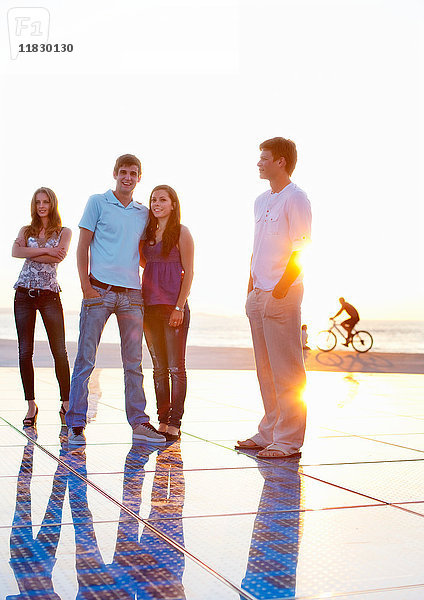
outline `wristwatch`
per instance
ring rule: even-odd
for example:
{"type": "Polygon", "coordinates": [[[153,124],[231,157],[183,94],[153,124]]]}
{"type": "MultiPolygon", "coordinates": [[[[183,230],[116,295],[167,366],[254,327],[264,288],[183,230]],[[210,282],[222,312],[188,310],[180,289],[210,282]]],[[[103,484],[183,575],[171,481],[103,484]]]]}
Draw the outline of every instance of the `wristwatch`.
{"type": "Polygon", "coordinates": [[[180,308],[179,306],[175,306],[174,310],[181,312],[184,312],[184,308],[180,308]]]}

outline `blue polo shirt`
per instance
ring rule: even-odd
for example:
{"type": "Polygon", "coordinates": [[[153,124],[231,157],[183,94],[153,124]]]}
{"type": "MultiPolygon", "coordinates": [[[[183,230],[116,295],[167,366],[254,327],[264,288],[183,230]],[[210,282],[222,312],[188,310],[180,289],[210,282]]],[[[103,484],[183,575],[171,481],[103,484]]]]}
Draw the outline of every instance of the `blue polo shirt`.
{"type": "Polygon", "coordinates": [[[137,289],[141,289],[139,270],[139,243],[144,236],[149,214],[149,210],[143,205],[133,201],[125,208],[111,190],[105,193],[90,196],[79,224],[80,228],[88,229],[94,233],[90,246],[90,273],[101,282],[108,284],[137,289]]]}

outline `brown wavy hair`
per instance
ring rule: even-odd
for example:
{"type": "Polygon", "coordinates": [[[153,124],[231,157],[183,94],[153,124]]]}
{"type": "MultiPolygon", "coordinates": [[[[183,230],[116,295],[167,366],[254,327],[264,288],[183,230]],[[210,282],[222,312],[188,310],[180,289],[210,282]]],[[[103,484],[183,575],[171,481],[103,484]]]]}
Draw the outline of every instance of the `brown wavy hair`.
{"type": "Polygon", "coordinates": [[[48,197],[50,201],[50,210],[48,216],[48,222],[45,234],[46,240],[55,235],[58,236],[62,228],[62,223],[60,215],[58,211],[58,201],[56,195],[50,188],[44,187],[39,187],[34,193],[31,202],[31,223],[25,228],[24,232],[25,242],[27,243],[29,237],[38,237],[43,225],[41,218],[38,216],[36,206],[36,197],[38,193],[45,193],[48,197]]]}
{"type": "Polygon", "coordinates": [[[162,190],[167,191],[172,203],[173,209],[169,217],[164,231],[162,237],[162,256],[167,257],[173,247],[177,245],[179,240],[181,226],[180,221],[181,217],[180,204],[178,196],[175,190],[171,187],[167,185],[158,185],[152,190],[149,201],[149,218],[146,230],[146,242],[149,244],[154,245],[155,241],[155,234],[158,227],[158,220],[154,215],[151,209],[152,196],[155,191],[162,190]]]}

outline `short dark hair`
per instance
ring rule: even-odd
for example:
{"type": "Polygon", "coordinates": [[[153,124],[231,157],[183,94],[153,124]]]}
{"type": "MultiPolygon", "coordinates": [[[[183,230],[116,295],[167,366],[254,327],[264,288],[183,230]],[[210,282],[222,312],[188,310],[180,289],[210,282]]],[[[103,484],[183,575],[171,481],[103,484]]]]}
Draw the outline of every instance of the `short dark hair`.
{"type": "Polygon", "coordinates": [[[141,163],[139,159],[135,155],[129,154],[124,154],[126,155],[119,156],[116,161],[113,172],[116,176],[118,173],[120,168],[125,165],[126,166],[137,165],[139,177],[142,174],[141,163]]]}
{"type": "Polygon", "coordinates": [[[275,137],[262,142],[259,147],[261,151],[264,150],[268,150],[272,152],[274,161],[284,156],[286,163],[286,171],[290,177],[294,170],[297,160],[297,152],[295,143],[292,140],[281,137],[275,137]]]}

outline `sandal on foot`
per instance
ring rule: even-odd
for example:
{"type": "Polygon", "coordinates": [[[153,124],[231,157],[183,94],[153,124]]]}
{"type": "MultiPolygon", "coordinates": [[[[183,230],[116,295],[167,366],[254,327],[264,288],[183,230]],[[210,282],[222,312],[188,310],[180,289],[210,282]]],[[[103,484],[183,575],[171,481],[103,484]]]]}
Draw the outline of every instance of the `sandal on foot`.
{"type": "Polygon", "coordinates": [[[23,426],[24,428],[35,427],[37,419],[38,413],[38,406],[36,406],[36,410],[34,416],[32,417],[25,417],[23,420],[23,426]]]}
{"type": "Polygon", "coordinates": [[[264,448],[264,446],[257,445],[252,439],[248,438],[248,439],[240,441],[240,439],[235,446],[235,449],[241,449],[260,450],[264,448]]]}

